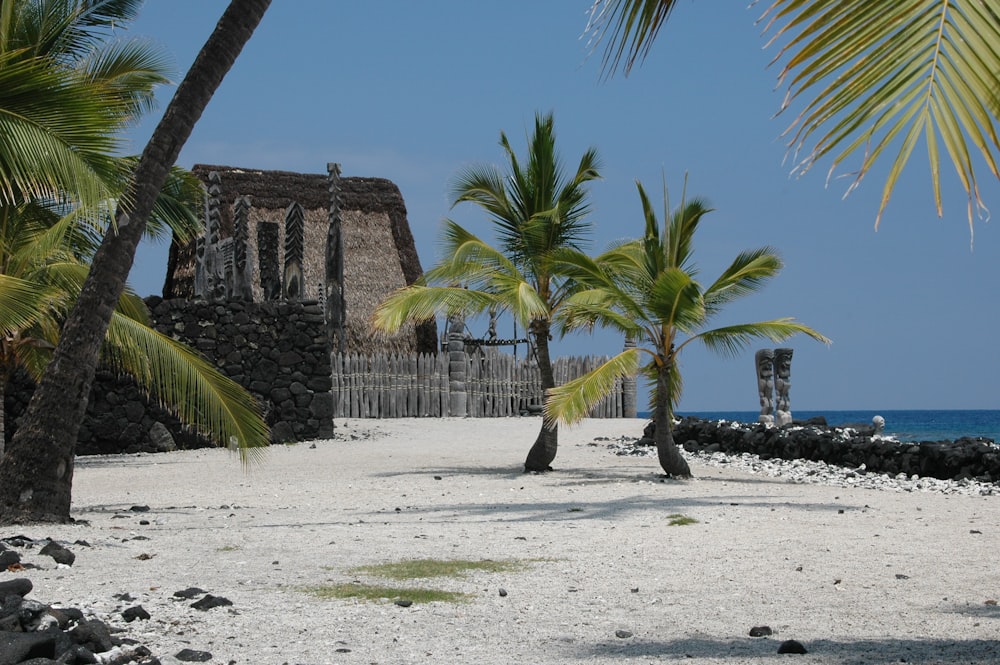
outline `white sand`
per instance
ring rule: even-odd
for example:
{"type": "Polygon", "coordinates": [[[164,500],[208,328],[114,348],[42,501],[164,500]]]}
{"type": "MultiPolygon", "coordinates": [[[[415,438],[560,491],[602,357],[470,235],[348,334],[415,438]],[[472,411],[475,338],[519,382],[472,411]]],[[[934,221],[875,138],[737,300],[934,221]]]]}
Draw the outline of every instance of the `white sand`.
{"type": "Polygon", "coordinates": [[[0,534],[88,541],[93,547],[70,546],[78,555],[73,568],[56,568],[50,559],[29,551],[23,559],[45,567],[28,573],[37,600],[90,608],[154,650],[167,664],[182,647],[212,652],[214,663],[294,664],[345,663],[721,663],[991,663],[1000,661],[1000,607],[985,602],[1000,598],[996,557],[1000,547],[1000,498],[890,492],[799,484],[694,464],[695,481],[660,481],[655,460],[613,456],[595,436],[639,435],[643,421],[600,420],[562,431],[555,473],[532,476],[519,472],[540,420],[424,419],[338,422],[338,435],[360,438],[270,448],[264,461],[245,475],[236,456],[221,450],[78,459],[74,488],[74,516],[89,525],[6,529],[0,534]],[[309,586],[373,579],[350,571],[354,566],[417,558],[514,559],[529,562],[521,571],[422,581],[427,586],[471,593],[470,602],[413,604],[317,598],[303,590],[309,586]],[[232,600],[235,605],[199,612],[171,594],[192,585],[232,600]],[[125,625],[116,613],[140,603],[153,618],[125,625]],[[809,655],[777,656],[778,645],[787,638],[803,642],[809,655]],[[775,630],[770,638],[749,638],[748,630],[762,624],[775,630]],[[667,526],[674,513],[697,519],[695,525],[667,526]],[[131,603],[112,598],[123,591],[137,598],[131,603]],[[150,506],[148,514],[127,511],[136,504],[150,506]]]}

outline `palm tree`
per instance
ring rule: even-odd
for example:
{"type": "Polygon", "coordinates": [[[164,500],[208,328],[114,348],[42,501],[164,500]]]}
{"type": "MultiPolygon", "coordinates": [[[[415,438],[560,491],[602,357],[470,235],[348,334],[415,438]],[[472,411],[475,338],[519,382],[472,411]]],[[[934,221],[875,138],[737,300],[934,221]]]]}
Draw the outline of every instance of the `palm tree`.
{"type": "Polygon", "coordinates": [[[710,210],[703,199],[684,200],[671,216],[664,191],[665,220],[662,234],[653,208],[641,184],[637,183],[645,221],[644,237],[621,245],[593,259],[578,252],[566,252],[560,257],[559,270],[578,281],[583,287],[567,299],[559,313],[559,322],[569,329],[596,324],[615,329],[637,342],[636,347],[625,350],[586,375],[550,390],[545,408],[549,418],[571,423],[582,419],[596,403],[611,391],[617,379],[637,373],[641,354],[650,358],[643,371],[652,381],[655,437],[660,465],[669,476],[690,477],[690,469],[674,443],[671,431],[674,408],[683,386],[677,358],[685,347],[696,341],[717,352],[733,354],[745,348],[753,339],[764,338],[777,342],[801,332],[824,343],[830,341],[814,330],[789,318],[707,328],[711,320],[732,300],[754,293],[779,272],[783,264],[773,249],[766,247],[740,253],[715,281],[705,288],[696,279],[697,271],[693,262],[693,239],[699,223],[710,210]]]}
{"type": "MultiPolygon", "coordinates": [[[[571,178],[564,175],[556,152],[553,116],[536,114],[534,131],[529,141],[527,161],[522,165],[503,131],[499,140],[508,161],[505,171],[493,165],[473,166],[461,172],[452,186],[453,205],[470,201],[484,210],[498,233],[499,249],[495,249],[451,220],[445,220],[444,259],[418,283],[395,292],[377,309],[374,322],[377,327],[390,332],[398,330],[405,321],[425,321],[441,314],[476,314],[494,306],[507,311],[529,331],[534,343],[543,389],[555,387],[549,348],[552,317],[569,292],[569,285],[552,267],[557,250],[579,247],[590,225],[584,220],[589,211],[585,184],[600,177],[596,150],[586,150],[571,178]]],[[[542,427],[525,460],[525,471],[547,471],[557,454],[558,432],[555,423],[544,419],[542,427]]]]}
{"type": "MultiPolygon", "coordinates": [[[[937,214],[942,214],[939,172],[942,146],[958,175],[968,198],[968,220],[971,235],[974,213],[985,211],[973,162],[976,153],[995,178],[1000,176],[997,161],[1000,145],[994,126],[1000,114],[1000,9],[993,3],[976,0],[921,0],[913,2],[873,2],[869,0],[772,0],[759,20],[772,35],[768,45],[781,43],[774,60],[787,60],[777,79],[789,85],[781,111],[803,97],[803,109],[786,130],[790,152],[806,154],[795,169],[803,173],[825,156],[832,157],[831,173],[851,155],[861,156],[849,191],[858,185],[877,159],[888,151],[895,151],[883,189],[875,227],[887,206],[898,177],[921,138],[925,142],[937,214]]],[[[604,69],[610,75],[621,65],[627,73],[636,62],[645,59],[660,30],[677,5],[676,0],[594,0],[587,30],[598,41],[605,38],[604,69]]]]}
{"type": "Polygon", "coordinates": [[[59,199],[67,197],[93,207],[121,190],[125,164],[114,156],[123,144],[119,132],[152,106],[154,86],[168,82],[163,54],[142,40],[110,40],[111,31],[133,19],[142,0],[2,0],[0,15],[0,203],[20,203],[33,199],[59,199]]]}
{"type": "MultiPolygon", "coordinates": [[[[95,254],[80,294],[67,318],[57,346],[0,467],[0,522],[29,521],[68,521],[72,488],[73,452],[104,339],[151,212],[171,168],[204,109],[266,12],[270,0],[232,0],[179,87],[141,156],[115,214],[114,223],[95,254]]],[[[41,150],[43,144],[27,145],[27,149],[41,150]]],[[[136,4],[120,0],[112,4],[136,4]]]]}

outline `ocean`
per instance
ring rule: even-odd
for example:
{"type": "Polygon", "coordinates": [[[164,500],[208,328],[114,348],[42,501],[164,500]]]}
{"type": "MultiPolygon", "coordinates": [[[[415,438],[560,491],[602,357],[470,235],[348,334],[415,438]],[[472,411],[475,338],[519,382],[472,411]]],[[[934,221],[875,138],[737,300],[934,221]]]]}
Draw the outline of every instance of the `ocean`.
{"type": "MultiPolygon", "coordinates": [[[[1000,442],[1000,410],[842,410],[820,411],[792,410],[793,419],[802,420],[817,416],[824,416],[830,426],[849,424],[871,424],[873,416],[880,415],[885,419],[885,435],[892,436],[901,441],[926,441],[953,440],[964,436],[983,437],[1000,442]]],[[[721,419],[752,423],[757,421],[758,411],[701,412],[679,411],[677,416],[691,416],[714,420],[721,419]]],[[[647,411],[639,417],[650,417],[647,411]]]]}

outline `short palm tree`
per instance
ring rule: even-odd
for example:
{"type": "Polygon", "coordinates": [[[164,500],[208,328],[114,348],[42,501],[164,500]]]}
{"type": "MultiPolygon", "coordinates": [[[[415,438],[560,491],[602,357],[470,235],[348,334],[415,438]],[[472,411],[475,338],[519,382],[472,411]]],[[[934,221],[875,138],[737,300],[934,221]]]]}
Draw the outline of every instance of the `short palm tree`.
{"type": "Polygon", "coordinates": [[[569,329],[595,325],[616,329],[637,342],[636,348],[627,349],[584,376],[550,390],[545,408],[549,418],[569,423],[583,419],[594,405],[612,390],[617,379],[637,373],[642,355],[649,359],[643,370],[653,383],[652,393],[656,444],[661,467],[669,476],[690,477],[689,467],[672,439],[672,415],[682,387],[678,356],[687,345],[697,341],[714,351],[732,354],[744,349],[753,339],[763,338],[778,342],[800,332],[820,341],[829,342],[824,336],[809,327],[788,318],[710,328],[706,327],[728,302],[758,291],[766,281],[777,275],[783,265],[775,252],[767,247],[740,253],[716,280],[705,288],[696,280],[697,272],[692,255],[694,234],[709,209],[701,198],[684,202],[670,215],[665,194],[665,218],[662,233],[654,210],[641,184],[637,184],[645,221],[644,237],[616,246],[593,260],[580,252],[567,252],[561,256],[558,268],[583,286],[567,299],[559,313],[559,322],[569,329]]]}
{"type": "MultiPolygon", "coordinates": [[[[921,140],[925,144],[937,214],[942,215],[940,176],[942,153],[946,153],[967,195],[970,232],[975,211],[984,209],[975,169],[976,155],[994,177],[1000,177],[1000,140],[994,126],[1000,115],[1000,92],[996,80],[1000,67],[1000,7],[984,0],[915,0],[908,2],[874,2],[870,0],[769,0],[760,18],[778,51],[774,59],[787,61],[777,78],[789,86],[781,111],[800,99],[804,105],[787,130],[791,152],[805,154],[796,170],[805,171],[826,155],[832,158],[831,172],[851,156],[860,157],[851,188],[855,187],[878,159],[891,154],[875,225],[885,210],[900,173],[921,140]]],[[[622,63],[626,72],[648,54],[650,47],[678,4],[676,0],[594,0],[588,30],[598,41],[605,38],[604,71],[611,73],[622,63]]]]}
{"type": "MultiPolygon", "coordinates": [[[[564,176],[556,151],[553,116],[538,114],[529,143],[527,161],[522,164],[502,131],[500,141],[508,161],[506,171],[492,165],[473,166],[460,173],[453,185],[453,205],[470,201],[486,211],[498,234],[499,248],[494,248],[449,219],[445,222],[443,259],[416,284],[393,293],[375,312],[375,326],[391,332],[399,329],[404,322],[428,320],[441,314],[478,314],[492,307],[507,311],[528,330],[533,340],[544,390],[555,386],[549,348],[552,318],[570,291],[570,284],[555,271],[553,261],[559,250],[579,247],[590,227],[585,218],[589,211],[585,184],[600,177],[597,152],[587,149],[571,177],[564,176]]],[[[544,419],[542,428],[526,459],[525,471],[547,471],[557,454],[558,434],[555,423],[544,419]]]]}

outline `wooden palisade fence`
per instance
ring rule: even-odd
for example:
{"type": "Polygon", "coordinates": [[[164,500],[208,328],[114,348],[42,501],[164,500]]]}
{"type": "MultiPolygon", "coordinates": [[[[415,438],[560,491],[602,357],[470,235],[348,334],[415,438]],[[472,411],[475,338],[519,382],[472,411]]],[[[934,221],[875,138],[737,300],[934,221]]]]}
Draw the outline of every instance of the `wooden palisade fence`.
{"type": "MultiPolygon", "coordinates": [[[[432,354],[379,354],[371,356],[354,353],[332,354],[333,376],[334,417],[370,418],[468,416],[475,417],[500,417],[539,413],[543,401],[540,374],[536,365],[506,354],[469,354],[466,360],[464,388],[466,394],[467,413],[451,413],[451,392],[454,388],[450,381],[448,352],[432,354]]],[[[555,381],[559,384],[582,375],[605,361],[605,356],[557,358],[554,363],[555,381]]],[[[621,381],[614,392],[592,410],[591,417],[608,418],[625,417],[625,385],[621,381]]]]}

